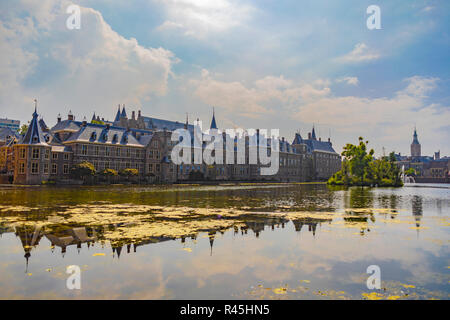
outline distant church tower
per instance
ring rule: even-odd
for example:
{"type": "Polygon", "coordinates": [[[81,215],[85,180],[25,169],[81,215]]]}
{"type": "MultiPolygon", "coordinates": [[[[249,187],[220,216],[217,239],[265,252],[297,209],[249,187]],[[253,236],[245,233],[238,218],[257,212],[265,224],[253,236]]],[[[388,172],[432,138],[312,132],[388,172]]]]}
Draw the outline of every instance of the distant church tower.
{"type": "Polygon", "coordinates": [[[421,146],[418,140],[418,138],[416,128],[414,130],[413,141],[411,145],[411,157],[420,157],[421,155],[421,146]]]}

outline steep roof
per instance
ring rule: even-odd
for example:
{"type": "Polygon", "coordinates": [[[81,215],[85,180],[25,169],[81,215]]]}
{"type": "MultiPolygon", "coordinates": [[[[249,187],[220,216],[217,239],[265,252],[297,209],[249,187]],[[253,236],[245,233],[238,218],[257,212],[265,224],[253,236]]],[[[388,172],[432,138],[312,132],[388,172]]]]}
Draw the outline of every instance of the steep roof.
{"type": "Polygon", "coordinates": [[[17,132],[17,131],[10,129],[12,128],[8,128],[4,127],[6,128],[0,128],[0,141],[5,141],[10,139],[14,137],[16,138],[20,138],[20,136],[17,132]]]}
{"type": "Polygon", "coordinates": [[[213,109],[213,115],[210,127],[210,129],[218,129],[215,118],[215,113],[213,109]]]}
{"type": "Polygon", "coordinates": [[[30,123],[27,131],[25,135],[21,141],[20,140],[20,144],[41,145],[48,145],[45,138],[41,125],[38,120],[38,116],[36,108],[33,114],[33,117],[30,123]]]}
{"type": "Polygon", "coordinates": [[[303,140],[311,150],[312,151],[320,151],[325,152],[336,153],[336,152],[333,148],[331,143],[327,141],[322,141],[311,139],[306,139],[308,140],[303,140]]]}
{"type": "Polygon", "coordinates": [[[311,138],[314,140],[316,140],[316,138],[315,129],[313,125],[311,138]]]}
{"type": "Polygon", "coordinates": [[[412,144],[419,144],[417,132],[415,127],[413,136],[413,140],[412,144]]]}
{"type": "Polygon", "coordinates": [[[120,111],[120,104],[118,107],[118,110],[114,120],[114,122],[120,121],[121,112],[120,111]]]}
{"type": "Polygon", "coordinates": [[[51,128],[51,132],[68,131],[70,131],[75,132],[79,130],[82,123],[82,122],[71,120],[65,120],[58,122],[55,126],[51,128]]]}
{"type": "Polygon", "coordinates": [[[142,147],[143,146],[131,133],[131,131],[127,131],[127,129],[118,127],[108,127],[104,125],[86,123],[86,124],[81,126],[79,131],[72,133],[67,140],[63,142],[80,142],[101,143],[115,145],[122,145],[142,147]]]}
{"type": "MultiPolygon", "coordinates": [[[[147,129],[155,130],[156,129],[166,129],[169,131],[173,131],[177,129],[184,129],[186,123],[182,123],[177,121],[173,121],[160,119],[149,117],[143,117],[145,124],[147,129]]],[[[190,124],[188,124],[188,128],[189,132],[194,130],[194,126],[190,124]]]]}
{"type": "Polygon", "coordinates": [[[303,142],[303,140],[300,134],[301,133],[297,133],[296,132],[295,137],[292,143],[294,145],[298,144],[302,144],[303,142]]]}

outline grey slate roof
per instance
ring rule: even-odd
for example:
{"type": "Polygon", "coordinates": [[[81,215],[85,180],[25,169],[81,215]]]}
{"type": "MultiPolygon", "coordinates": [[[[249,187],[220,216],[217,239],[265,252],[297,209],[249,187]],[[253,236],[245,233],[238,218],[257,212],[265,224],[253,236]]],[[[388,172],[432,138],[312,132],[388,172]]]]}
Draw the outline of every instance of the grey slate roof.
{"type": "Polygon", "coordinates": [[[12,128],[0,128],[0,141],[4,141],[9,140],[9,139],[14,137],[18,139],[20,138],[20,136],[16,131],[11,129],[12,128]]]}
{"type": "Polygon", "coordinates": [[[27,131],[25,135],[19,143],[21,144],[44,145],[48,145],[47,142],[46,138],[44,135],[43,130],[39,121],[38,120],[38,116],[36,108],[33,114],[33,118],[30,123],[27,131]]]}
{"type": "MultiPolygon", "coordinates": [[[[146,125],[147,129],[166,129],[169,131],[173,131],[177,129],[183,129],[185,125],[186,124],[177,121],[173,121],[160,119],[149,117],[143,117],[146,125]]],[[[190,124],[188,124],[188,128],[189,132],[194,130],[194,126],[190,124]]]]}
{"type": "Polygon", "coordinates": [[[72,133],[69,137],[65,142],[80,142],[101,143],[115,145],[119,145],[136,146],[140,147],[144,146],[131,134],[131,132],[124,128],[114,127],[108,127],[104,125],[93,124],[87,123],[86,125],[82,125],[79,131],[72,133]]]}
{"type": "Polygon", "coordinates": [[[51,129],[52,132],[65,131],[72,131],[74,132],[79,130],[81,125],[82,125],[82,122],[71,120],[64,120],[59,122],[53,127],[51,129]]]}
{"type": "Polygon", "coordinates": [[[336,152],[328,141],[322,141],[311,139],[306,139],[308,140],[303,140],[306,145],[312,150],[310,151],[321,151],[333,153],[337,153],[336,152]]]}

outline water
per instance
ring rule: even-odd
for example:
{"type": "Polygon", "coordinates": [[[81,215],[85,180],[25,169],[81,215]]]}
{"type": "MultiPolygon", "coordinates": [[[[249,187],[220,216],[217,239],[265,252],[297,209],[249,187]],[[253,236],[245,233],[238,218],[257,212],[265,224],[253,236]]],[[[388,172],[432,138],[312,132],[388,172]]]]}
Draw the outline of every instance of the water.
{"type": "Polygon", "coordinates": [[[0,299],[24,298],[29,299],[67,298],[104,299],[247,299],[449,299],[450,289],[449,223],[450,191],[447,185],[413,185],[402,188],[368,188],[332,189],[322,184],[298,184],[248,185],[154,187],[128,186],[58,188],[54,187],[0,187],[0,299]],[[68,265],[78,265],[81,270],[81,290],[69,290],[66,285],[68,265]],[[368,290],[366,283],[369,276],[366,271],[369,265],[378,265],[381,271],[381,290],[368,290]]]}

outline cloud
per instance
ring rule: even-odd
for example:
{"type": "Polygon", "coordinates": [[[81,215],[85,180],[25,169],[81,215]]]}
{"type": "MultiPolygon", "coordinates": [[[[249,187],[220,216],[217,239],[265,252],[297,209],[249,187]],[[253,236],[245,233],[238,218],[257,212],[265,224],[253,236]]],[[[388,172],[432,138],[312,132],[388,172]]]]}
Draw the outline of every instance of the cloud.
{"type": "Polygon", "coordinates": [[[450,115],[450,108],[434,103],[428,104],[425,99],[431,91],[436,88],[437,78],[415,76],[403,80],[407,86],[399,91],[392,97],[369,98],[352,96],[329,96],[317,99],[308,103],[299,105],[295,118],[299,120],[309,119],[309,121],[318,122],[327,127],[331,127],[347,136],[356,135],[363,135],[371,140],[383,145],[407,145],[405,138],[411,135],[412,125],[416,122],[426,136],[422,140],[431,145],[432,138],[438,136],[445,141],[448,137],[449,131],[444,136],[436,131],[447,126],[450,115]]]}
{"type": "Polygon", "coordinates": [[[370,50],[368,46],[364,43],[359,43],[357,44],[356,44],[353,50],[345,55],[340,57],[337,59],[339,62],[346,63],[357,63],[370,61],[379,59],[381,55],[377,53],[370,50]]]}
{"type": "Polygon", "coordinates": [[[113,116],[113,107],[122,102],[131,103],[138,106],[155,96],[165,95],[167,91],[167,82],[173,65],[176,61],[174,54],[166,49],[145,47],[139,44],[136,39],[126,39],[113,30],[103,18],[100,12],[90,8],[81,7],[81,30],[70,30],[66,28],[66,20],[69,16],[65,11],[70,2],[64,1],[48,0],[43,2],[41,7],[29,1],[17,1],[7,15],[2,16],[0,24],[0,39],[2,43],[0,80],[0,109],[11,117],[30,119],[33,97],[39,100],[39,112],[53,117],[59,112],[63,113],[71,109],[79,116],[89,116],[94,112],[113,116]]]}
{"type": "Polygon", "coordinates": [[[198,38],[202,38],[210,33],[221,32],[240,25],[249,19],[253,10],[251,6],[236,0],[155,0],[159,3],[162,3],[165,7],[167,14],[167,20],[162,23],[157,29],[163,31],[176,29],[177,30],[184,29],[184,34],[198,38]]]}
{"type": "Polygon", "coordinates": [[[330,89],[326,85],[327,81],[318,81],[313,84],[301,83],[286,79],[282,76],[277,77],[269,76],[254,81],[253,86],[247,86],[243,83],[238,81],[222,81],[217,79],[206,70],[203,70],[200,79],[191,79],[190,84],[193,89],[194,95],[204,103],[225,109],[229,113],[234,116],[238,115],[250,118],[258,118],[265,114],[272,114],[280,109],[281,106],[289,106],[300,101],[307,101],[326,96],[330,93],[330,89]]]}
{"type": "Polygon", "coordinates": [[[349,85],[352,85],[357,86],[359,83],[359,81],[357,77],[343,77],[336,79],[337,84],[338,83],[343,83],[343,82],[349,85]]]}

